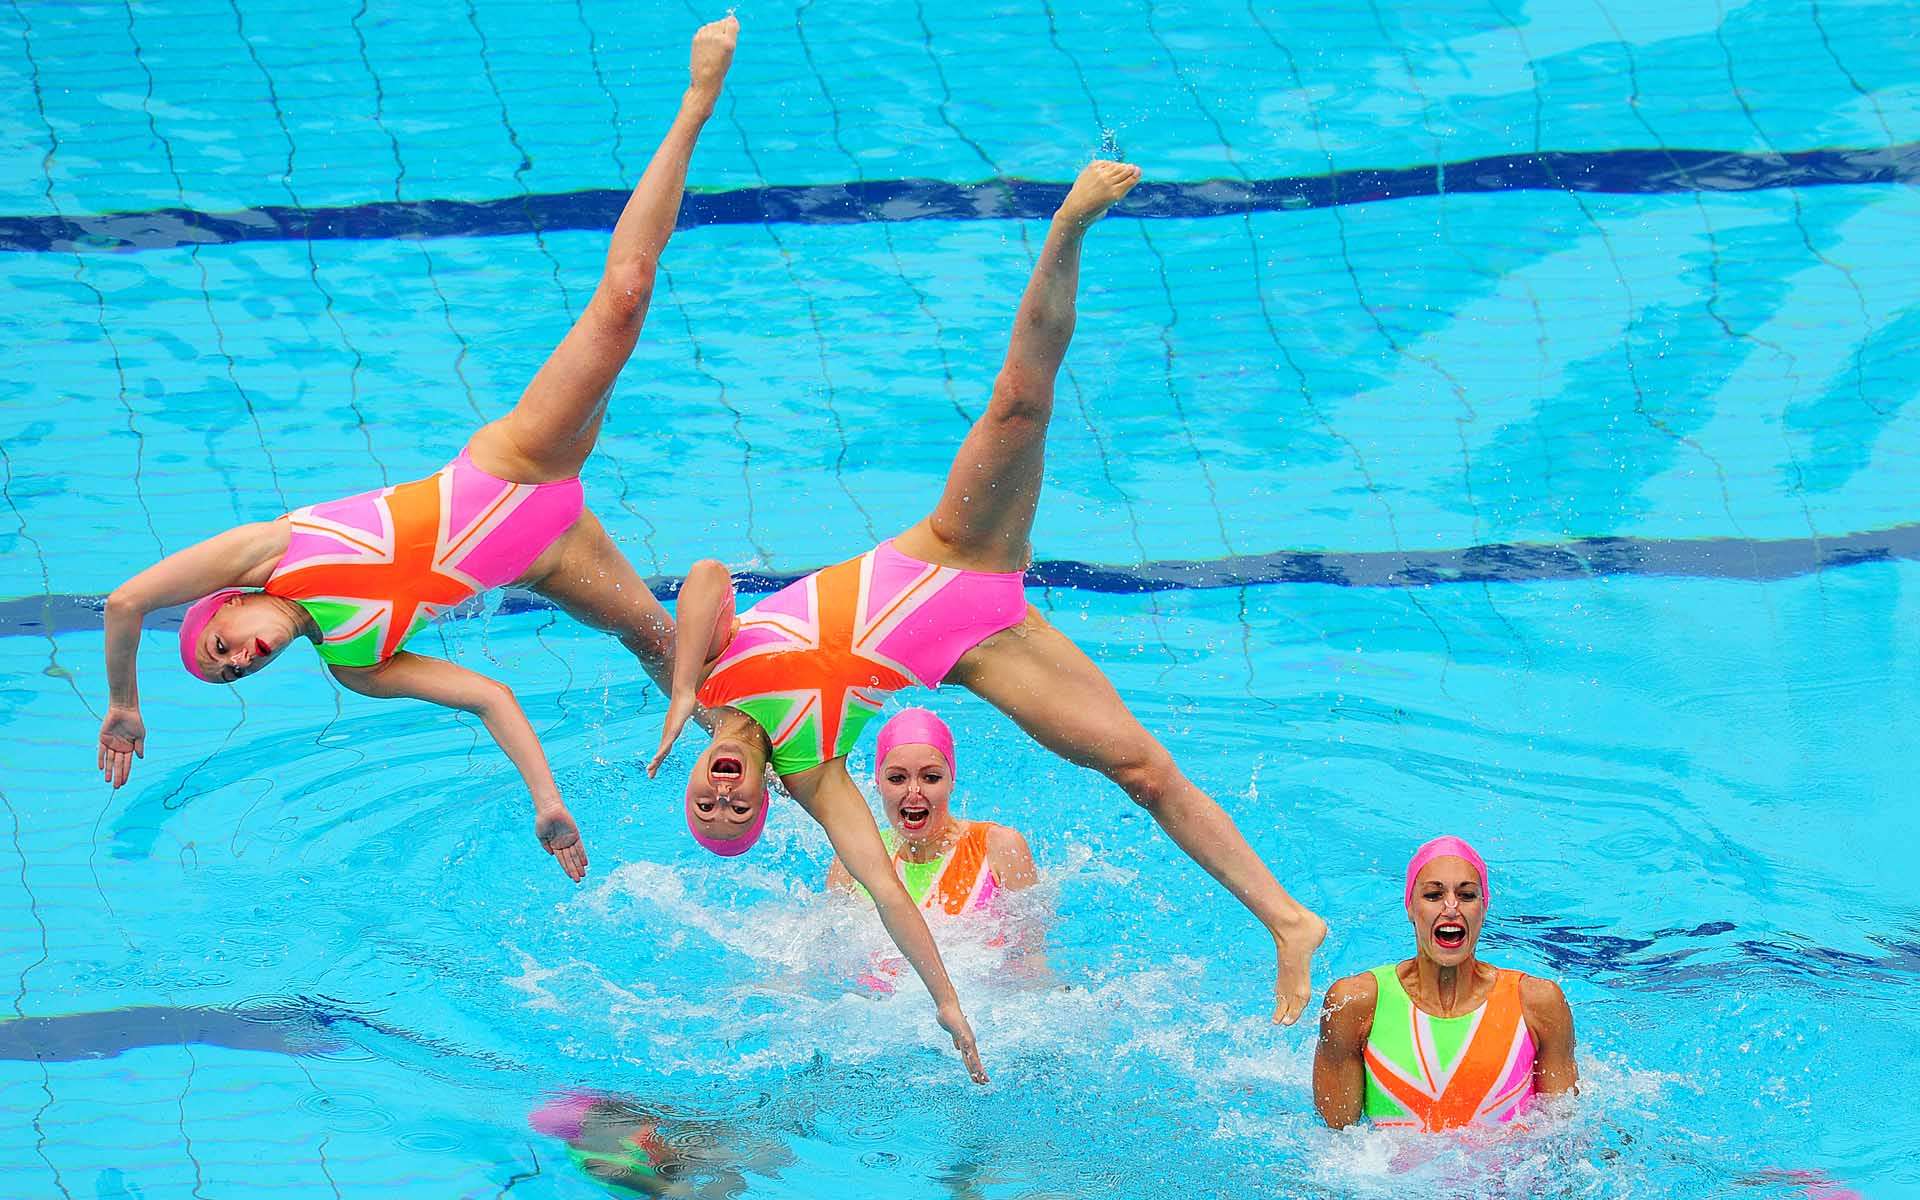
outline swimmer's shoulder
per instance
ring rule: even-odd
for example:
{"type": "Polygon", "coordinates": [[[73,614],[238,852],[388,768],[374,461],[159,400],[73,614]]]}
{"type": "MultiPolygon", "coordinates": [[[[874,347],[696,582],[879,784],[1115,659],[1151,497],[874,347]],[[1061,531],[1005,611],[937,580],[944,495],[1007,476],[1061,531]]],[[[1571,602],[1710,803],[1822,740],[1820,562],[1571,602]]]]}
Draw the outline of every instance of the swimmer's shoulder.
{"type": "Polygon", "coordinates": [[[1361,1040],[1370,1034],[1379,992],[1378,979],[1369,971],[1337,979],[1328,989],[1323,1002],[1322,1029],[1337,1029],[1361,1040]]]}
{"type": "Polygon", "coordinates": [[[1573,1020],[1570,1007],[1559,984],[1555,981],[1515,971],[1520,978],[1519,993],[1523,1020],[1536,1039],[1544,1045],[1571,1048],[1573,1035],[1573,1020]]]}
{"type": "Polygon", "coordinates": [[[974,824],[985,828],[988,857],[1001,883],[1015,890],[1030,886],[1037,881],[1037,870],[1028,842],[1018,830],[997,823],[981,821],[974,824]]]}
{"type": "Polygon", "coordinates": [[[1030,857],[1030,847],[1022,834],[1012,827],[993,822],[979,821],[973,823],[985,829],[989,853],[996,856],[1005,855],[1024,855],[1030,857]]]}
{"type": "Polygon", "coordinates": [[[1535,1030],[1570,1028],[1572,1021],[1570,1008],[1560,985],[1552,980],[1521,973],[1519,989],[1523,1014],[1529,1026],[1535,1030]]]}

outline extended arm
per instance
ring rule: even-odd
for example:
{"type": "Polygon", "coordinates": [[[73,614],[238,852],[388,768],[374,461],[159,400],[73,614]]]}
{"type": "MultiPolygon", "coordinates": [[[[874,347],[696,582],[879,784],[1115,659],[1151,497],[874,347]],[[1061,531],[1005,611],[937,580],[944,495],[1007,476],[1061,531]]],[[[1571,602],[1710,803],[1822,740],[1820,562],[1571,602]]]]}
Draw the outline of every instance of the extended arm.
{"type": "Polygon", "coordinates": [[[1551,981],[1529,976],[1522,981],[1522,1003],[1526,1022],[1537,1043],[1534,1071],[1534,1085],[1537,1094],[1558,1095],[1577,1091],[1578,1069],[1574,1057],[1575,1034],[1570,1008],[1560,987],[1551,981]]]}
{"type": "Polygon", "coordinates": [[[654,778],[687,721],[696,713],[696,692],[714,662],[725,649],[735,633],[735,600],[731,577],[725,565],[714,559],[703,559],[690,568],[678,600],[669,704],[659,748],[647,767],[648,778],[654,778]]]}
{"type": "Polygon", "coordinates": [[[262,522],[239,526],[165,558],[133,576],[110,594],[105,605],[105,660],[110,693],[109,708],[100,730],[97,763],[105,781],[117,789],[127,781],[134,756],[144,756],[145,728],[140,712],[137,676],[137,656],[144,619],[155,610],[193,601],[223,587],[262,585],[287,544],[287,529],[281,522],[262,522]]]}
{"type": "Polygon", "coordinates": [[[588,861],[577,828],[562,801],[538,738],[507,685],[446,661],[401,651],[375,668],[332,667],[333,675],[347,688],[368,697],[420,699],[479,716],[492,737],[518,769],[534,800],[537,837],[575,883],[584,877],[588,861]]]}
{"type": "Polygon", "coordinates": [[[1312,1079],[1315,1107],[1328,1126],[1337,1130],[1356,1123],[1363,1115],[1365,1078],[1364,1051],[1377,1001],[1377,982],[1368,974],[1340,979],[1326,994],[1312,1071],[1312,1079]]]}
{"type": "Polygon", "coordinates": [[[857,885],[856,881],[836,854],[830,865],[826,880],[827,889],[850,893],[854,891],[857,885]]]}
{"type": "Polygon", "coordinates": [[[987,1075],[956,992],[922,914],[897,877],[866,802],[846,773],[844,759],[837,759],[786,780],[794,796],[827,833],[836,855],[852,878],[866,888],[891,939],[913,967],[934,999],[940,1024],[949,1032],[975,1083],[987,1083],[987,1075]]]}

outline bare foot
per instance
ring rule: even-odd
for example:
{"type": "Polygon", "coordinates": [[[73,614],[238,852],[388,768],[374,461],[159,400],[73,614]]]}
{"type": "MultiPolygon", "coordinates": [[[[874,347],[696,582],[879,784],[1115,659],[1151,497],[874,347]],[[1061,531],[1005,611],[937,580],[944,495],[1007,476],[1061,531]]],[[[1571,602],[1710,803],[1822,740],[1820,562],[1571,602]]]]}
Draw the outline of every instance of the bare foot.
{"type": "Polygon", "coordinates": [[[701,27],[693,37],[690,65],[690,89],[709,98],[717,97],[734,55],[739,29],[738,19],[730,15],[701,27]]]}
{"type": "Polygon", "coordinates": [[[1277,960],[1274,1024],[1291,1025],[1298,1020],[1312,999],[1311,967],[1312,957],[1327,936],[1327,924],[1310,910],[1300,907],[1296,918],[1274,930],[1277,960]]]}
{"type": "Polygon", "coordinates": [[[1128,193],[1138,182],[1141,176],[1140,168],[1135,165],[1105,160],[1093,160],[1082,170],[1056,213],[1056,219],[1084,229],[1102,217],[1109,208],[1128,193]]]}
{"type": "Polygon", "coordinates": [[[578,884],[584,877],[588,862],[576,823],[566,808],[562,807],[536,815],[536,834],[545,850],[555,858],[571,880],[578,884]]]}

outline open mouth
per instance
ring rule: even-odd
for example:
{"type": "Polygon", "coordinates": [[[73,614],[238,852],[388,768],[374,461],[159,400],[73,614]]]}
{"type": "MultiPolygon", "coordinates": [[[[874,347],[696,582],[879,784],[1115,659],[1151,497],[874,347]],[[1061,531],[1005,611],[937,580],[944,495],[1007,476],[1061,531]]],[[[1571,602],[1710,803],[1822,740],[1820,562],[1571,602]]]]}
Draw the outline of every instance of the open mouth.
{"type": "Polygon", "coordinates": [[[1433,927],[1433,939],[1435,944],[1441,948],[1452,949],[1463,946],[1467,937],[1467,927],[1461,922],[1443,921],[1433,927]]]}
{"type": "Polygon", "coordinates": [[[928,806],[903,805],[900,811],[901,825],[907,832],[919,832],[925,829],[930,822],[931,810],[928,806]]]}
{"type": "Polygon", "coordinates": [[[738,782],[743,779],[744,772],[741,760],[737,757],[729,755],[721,755],[713,758],[709,765],[709,776],[717,780],[738,782]]]}
{"type": "Polygon", "coordinates": [[[257,657],[264,658],[272,655],[272,648],[261,638],[256,637],[254,649],[257,657]]]}

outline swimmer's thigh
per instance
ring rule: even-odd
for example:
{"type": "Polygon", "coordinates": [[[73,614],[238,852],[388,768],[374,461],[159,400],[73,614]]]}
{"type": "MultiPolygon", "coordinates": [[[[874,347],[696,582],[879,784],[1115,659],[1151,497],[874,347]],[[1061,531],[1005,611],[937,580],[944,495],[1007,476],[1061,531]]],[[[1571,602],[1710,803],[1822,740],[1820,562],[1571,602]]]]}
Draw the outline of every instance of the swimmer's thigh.
{"type": "Polygon", "coordinates": [[[992,636],[964,654],[946,679],[968,688],[1007,715],[1039,744],[1071,762],[1102,772],[1139,801],[1143,790],[1160,787],[1174,768],[1169,754],[1129,710],[1108,678],[1086,654],[1030,605],[1022,623],[992,636]]]}
{"type": "Polygon", "coordinates": [[[614,383],[635,348],[645,310],[647,292],[609,296],[604,285],[536,374],[510,413],[478,430],[467,447],[480,469],[513,482],[544,482],[575,478],[595,444],[614,383]]]}
{"type": "Polygon", "coordinates": [[[613,634],[640,659],[648,674],[664,689],[669,678],[673,621],[589,508],[540,557],[520,583],[555,602],[572,617],[589,627],[613,634]]]}

